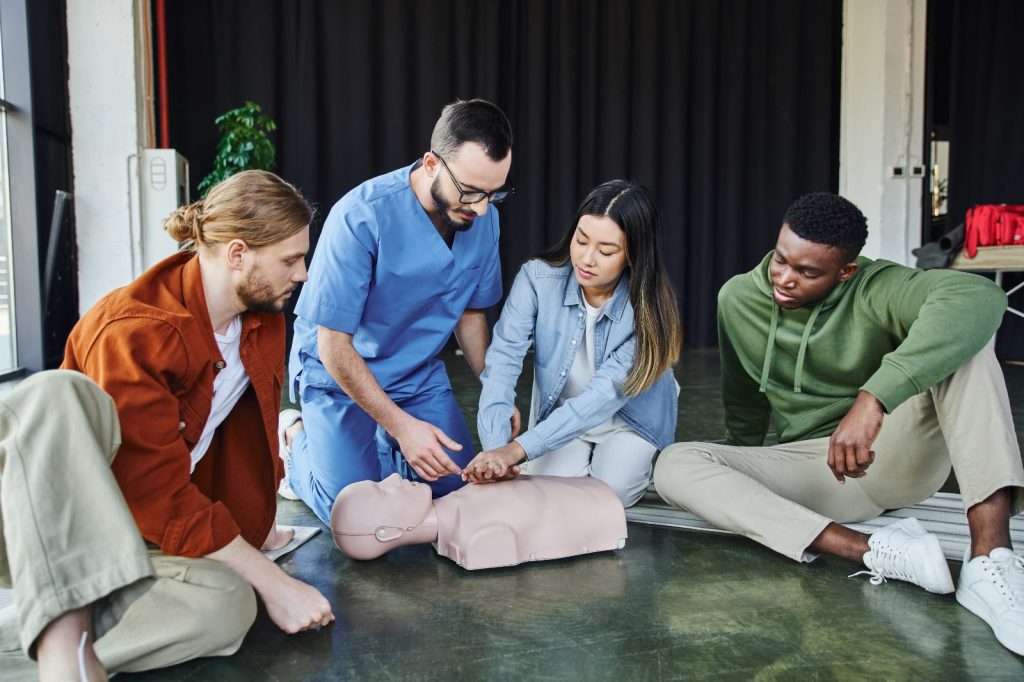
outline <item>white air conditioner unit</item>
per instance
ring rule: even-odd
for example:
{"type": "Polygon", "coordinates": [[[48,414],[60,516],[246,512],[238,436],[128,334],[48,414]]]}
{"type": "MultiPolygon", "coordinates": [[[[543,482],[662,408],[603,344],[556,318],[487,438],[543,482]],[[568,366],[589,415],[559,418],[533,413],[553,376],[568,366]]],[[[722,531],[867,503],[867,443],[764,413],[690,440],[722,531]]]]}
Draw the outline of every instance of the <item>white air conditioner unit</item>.
{"type": "Polygon", "coordinates": [[[141,270],[145,270],[157,262],[177,251],[177,243],[163,230],[163,222],[176,208],[189,203],[189,169],[187,160],[173,149],[142,149],[139,167],[139,186],[141,198],[141,228],[139,236],[141,255],[141,270]]]}

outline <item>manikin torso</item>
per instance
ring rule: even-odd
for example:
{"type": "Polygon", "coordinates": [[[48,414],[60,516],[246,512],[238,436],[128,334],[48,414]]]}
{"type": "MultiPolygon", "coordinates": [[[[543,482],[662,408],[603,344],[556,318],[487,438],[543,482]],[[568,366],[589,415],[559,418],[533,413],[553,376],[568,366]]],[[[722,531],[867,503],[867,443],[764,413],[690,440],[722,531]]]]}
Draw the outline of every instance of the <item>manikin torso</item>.
{"type": "Polygon", "coordinates": [[[439,554],[470,570],[514,565],[529,561],[554,559],[622,548],[627,536],[624,510],[621,503],[609,487],[598,479],[524,475],[508,481],[482,485],[468,485],[456,492],[434,501],[438,531],[435,546],[439,554]]]}
{"type": "Polygon", "coordinates": [[[400,545],[433,542],[439,554],[470,570],[516,565],[528,561],[547,560],[623,548],[627,535],[624,508],[606,484],[594,478],[570,478],[526,475],[498,483],[468,486],[431,502],[428,486],[402,480],[396,474],[380,483],[362,482],[350,485],[340,493],[332,511],[332,530],[338,548],[357,559],[374,558],[400,545]]]}

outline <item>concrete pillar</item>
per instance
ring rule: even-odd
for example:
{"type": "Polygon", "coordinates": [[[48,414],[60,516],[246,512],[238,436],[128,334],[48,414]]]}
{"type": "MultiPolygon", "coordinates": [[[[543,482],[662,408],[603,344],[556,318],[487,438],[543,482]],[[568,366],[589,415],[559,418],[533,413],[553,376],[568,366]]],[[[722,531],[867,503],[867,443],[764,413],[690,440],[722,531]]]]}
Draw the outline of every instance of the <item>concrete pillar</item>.
{"type": "Polygon", "coordinates": [[[141,269],[138,235],[137,168],[139,149],[151,145],[152,109],[146,90],[152,80],[149,56],[149,2],[145,0],[67,0],[69,84],[76,224],[79,270],[78,276],[80,308],[82,313],[110,290],[128,283],[141,269]]]}
{"type": "Polygon", "coordinates": [[[909,264],[913,263],[912,249],[920,245],[922,218],[924,119],[926,0],[848,0],[844,3],[840,129],[840,168],[839,193],[854,202],[867,216],[870,235],[863,255],[909,264]]]}

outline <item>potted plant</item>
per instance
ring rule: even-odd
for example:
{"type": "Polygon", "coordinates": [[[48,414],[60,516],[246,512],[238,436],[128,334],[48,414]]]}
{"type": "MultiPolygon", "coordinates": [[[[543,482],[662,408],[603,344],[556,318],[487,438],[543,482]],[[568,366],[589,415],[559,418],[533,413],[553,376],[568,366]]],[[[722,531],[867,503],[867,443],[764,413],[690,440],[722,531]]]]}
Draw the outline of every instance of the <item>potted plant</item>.
{"type": "Polygon", "coordinates": [[[260,105],[247,100],[242,107],[228,111],[216,118],[215,122],[222,135],[214,161],[214,169],[197,185],[200,197],[204,196],[210,188],[222,180],[240,171],[252,169],[271,170],[275,163],[275,147],[266,134],[276,129],[276,123],[268,116],[263,114],[260,105]]]}

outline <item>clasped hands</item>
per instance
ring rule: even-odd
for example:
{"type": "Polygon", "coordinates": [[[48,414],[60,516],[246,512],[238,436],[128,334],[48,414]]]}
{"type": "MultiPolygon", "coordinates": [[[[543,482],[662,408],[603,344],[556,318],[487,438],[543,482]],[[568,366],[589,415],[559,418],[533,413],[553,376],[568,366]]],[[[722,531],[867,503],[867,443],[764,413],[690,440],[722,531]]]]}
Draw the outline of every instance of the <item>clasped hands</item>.
{"type": "Polygon", "coordinates": [[[526,458],[525,450],[514,440],[506,445],[477,454],[461,472],[461,478],[465,481],[472,483],[490,483],[510,479],[521,473],[518,464],[526,458]]]}

